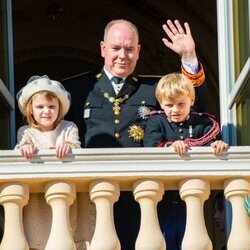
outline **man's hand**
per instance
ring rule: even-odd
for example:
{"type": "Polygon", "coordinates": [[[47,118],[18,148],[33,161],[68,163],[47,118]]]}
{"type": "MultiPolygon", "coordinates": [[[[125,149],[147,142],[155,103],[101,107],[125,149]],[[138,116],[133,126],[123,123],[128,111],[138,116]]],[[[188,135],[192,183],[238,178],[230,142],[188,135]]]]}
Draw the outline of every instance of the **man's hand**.
{"type": "Polygon", "coordinates": [[[182,60],[183,61],[187,63],[191,63],[195,61],[196,59],[195,45],[191,32],[190,28],[187,22],[184,23],[185,31],[177,19],[176,21],[175,19],[174,24],[171,20],[167,20],[167,24],[163,24],[163,28],[167,35],[169,39],[169,41],[167,38],[163,38],[162,40],[166,46],[176,53],[179,54],[182,60]]]}

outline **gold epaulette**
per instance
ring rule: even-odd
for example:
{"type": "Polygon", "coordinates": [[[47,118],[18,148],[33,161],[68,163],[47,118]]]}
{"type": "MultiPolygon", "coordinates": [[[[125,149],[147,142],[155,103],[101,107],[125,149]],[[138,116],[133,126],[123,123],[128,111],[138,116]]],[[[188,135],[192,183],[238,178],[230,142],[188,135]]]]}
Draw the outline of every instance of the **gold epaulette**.
{"type": "Polygon", "coordinates": [[[95,76],[98,81],[103,75],[103,73],[99,72],[101,73],[96,74],[95,76]]]}
{"type": "Polygon", "coordinates": [[[199,63],[200,67],[200,71],[198,73],[194,74],[192,74],[186,71],[183,66],[181,66],[181,70],[182,74],[189,78],[192,82],[194,86],[194,87],[198,87],[202,85],[205,80],[205,75],[203,67],[201,63],[199,63]]]}

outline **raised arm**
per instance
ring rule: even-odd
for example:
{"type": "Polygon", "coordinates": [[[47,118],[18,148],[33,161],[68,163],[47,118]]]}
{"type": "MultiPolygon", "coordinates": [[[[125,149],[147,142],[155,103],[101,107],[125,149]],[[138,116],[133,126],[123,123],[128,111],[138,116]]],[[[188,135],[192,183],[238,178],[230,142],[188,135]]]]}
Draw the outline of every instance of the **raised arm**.
{"type": "Polygon", "coordinates": [[[178,20],[175,20],[173,23],[171,20],[167,20],[166,24],[163,25],[163,28],[168,38],[163,38],[162,40],[167,47],[176,53],[180,55],[182,63],[181,72],[186,76],[192,81],[195,88],[196,97],[195,102],[193,109],[198,112],[202,112],[206,111],[206,105],[208,96],[208,92],[207,87],[204,83],[205,79],[205,74],[202,65],[198,61],[196,54],[195,47],[195,43],[193,38],[191,32],[189,25],[186,21],[184,24],[184,29],[178,20]]]}
{"type": "Polygon", "coordinates": [[[163,38],[162,40],[164,43],[166,47],[167,47],[176,53],[180,55],[182,61],[186,63],[195,63],[196,60],[197,62],[197,58],[195,50],[195,43],[193,39],[189,25],[186,21],[184,24],[184,28],[183,28],[178,20],[175,20],[174,23],[170,20],[167,20],[166,24],[163,25],[163,28],[168,38],[163,38]]]}

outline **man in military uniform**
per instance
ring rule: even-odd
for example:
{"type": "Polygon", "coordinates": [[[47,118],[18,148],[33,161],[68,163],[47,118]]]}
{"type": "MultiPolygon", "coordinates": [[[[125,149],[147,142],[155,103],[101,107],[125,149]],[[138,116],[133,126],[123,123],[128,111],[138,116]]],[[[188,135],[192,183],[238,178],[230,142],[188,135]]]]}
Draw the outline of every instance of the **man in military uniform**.
{"type": "MultiPolygon", "coordinates": [[[[115,20],[108,23],[104,32],[104,39],[100,42],[101,54],[104,59],[104,66],[100,74],[94,75],[90,72],[64,81],[65,88],[71,93],[72,101],[71,107],[66,119],[74,121],[77,125],[79,129],[82,146],[87,147],[137,147],[142,146],[146,121],[143,112],[146,110],[155,110],[159,108],[155,96],[155,89],[158,79],[138,77],[133,75],[139,57],[140,49],[138,30],[134,24],[126,20],[115,20]]],[[[193,81],[196,90],[196,111],[204,111],[207,97],[207,91],[204,82],[204,74],[202,66],[197,60],[194,41],[188,24],[184,23],[185,31],[177,19],[173,24],[169,19],[163,28],[169,38],[162,38],[164,45],[180,55],[182,63],[181,71],[193,81]]],[[[117,231],[123,248],[127,250],[134,249],[134,242],[138,232],[140,215],[138,207],[133,198],[131,192],[125,195],[122,193],[119,201],[115,207],[115,219],[117,231]]]]}
{"type": "MultiPolygon", "coordinates": [[[[64,81],[64,85],[71,94],[72,100],[72,104],[69,112],[66,118],[75,122],[79,128],[82,146],[87,147],[137,147],[142,145],[146,120],[140,116],[139,108],[145,106],[151,110],[158,108],[157,102],[155,98],[155,87],[158,79],[138,77],[132,75],[138,59],[140,50],[139,37],[137,29],[132,23],[124,20],[116,20],[109,23],[106,27],[104,37],[104,41],[101,42],[101,53],[104,59],[104,67],[100,74],[94,75],[90,72],[64,81]]],[[[204,73],[202,67],[197,61],[194,42],[187,23],[185,24],[186,33],[177,20],[174,25],[170,20],[163,27],[172,42],[163,39],[165,45],[180,55],[182,59],[182,72],[192,79],[196,87],[196,111],[204,111],[207,93],[205,84],[202,84],[204,80],[204,73]]]]}

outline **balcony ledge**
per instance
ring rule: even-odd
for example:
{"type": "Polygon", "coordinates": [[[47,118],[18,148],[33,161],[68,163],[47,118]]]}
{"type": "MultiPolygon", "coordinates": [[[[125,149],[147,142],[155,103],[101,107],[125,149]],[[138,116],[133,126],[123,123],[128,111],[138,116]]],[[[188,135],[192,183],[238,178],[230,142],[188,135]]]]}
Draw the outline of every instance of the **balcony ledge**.
{"type": "MultiPolygon", "coordinates": [[[[111,179],[117,181],[121,184],[121,190],[131,189],[132,182],[138,179],[152,177],[163,181],[167,178],[167,188],[177,188],[179,181],[187,177],[202,178],[209,180],[212,188],[222,188],[224,183],[217,180],[226,180],[231,177],[239,177],[250,178],[250,146],[243,146],[239,147],[230,147],[228,151],[217,157],[213,155],[210,147],[199,147],[191,148],[184,159],[180,157],[170,148],[125,148],[79,149],[74,149],[72,153],[61,160],[56,159],[54,150],[40,150],[31,161],[27,161],[18,151],[12,150],[0,150],[0,162],[1,174],[0,181],[1,183],[13,180],[18,181],[24,181],[30,183],[35,183],[31,188],[47,181],[55,179],[73,179],[80,191],[87,191],[90,181],[98,179],[111,179]]],[[[35,190],[42,190],[42,187],[35,190]]]]}

